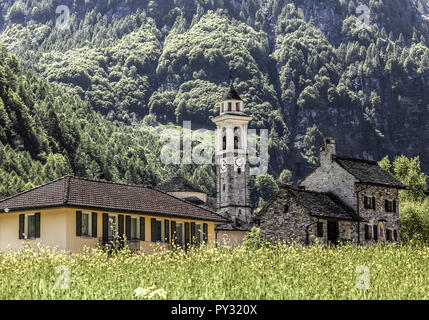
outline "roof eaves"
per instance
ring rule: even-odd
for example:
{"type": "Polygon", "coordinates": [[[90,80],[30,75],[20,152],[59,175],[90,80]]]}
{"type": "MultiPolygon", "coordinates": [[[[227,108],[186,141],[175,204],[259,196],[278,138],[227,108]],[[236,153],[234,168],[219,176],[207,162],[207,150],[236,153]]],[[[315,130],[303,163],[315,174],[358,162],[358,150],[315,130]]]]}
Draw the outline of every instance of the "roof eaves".
{"type": "Polygon", "coordinates": [[[282,186],[282,188],[266,202],[260,211],[252,217],[252,220],[260,218],[266,211],[271,204],[280,196],[282,191],[286,189],[286,190],[288,189],[284,186],[282,186]]]}
{"type": "Polygon", "coordinates": [[[363,184],[376,186],[388,188],[399,189],[404,190],[408,188],[400,182],[399,181],[400,185],[386,184],[380,183],[376,183],[367,181],[359,180],[360,181],[356,183],[363,184]]]}

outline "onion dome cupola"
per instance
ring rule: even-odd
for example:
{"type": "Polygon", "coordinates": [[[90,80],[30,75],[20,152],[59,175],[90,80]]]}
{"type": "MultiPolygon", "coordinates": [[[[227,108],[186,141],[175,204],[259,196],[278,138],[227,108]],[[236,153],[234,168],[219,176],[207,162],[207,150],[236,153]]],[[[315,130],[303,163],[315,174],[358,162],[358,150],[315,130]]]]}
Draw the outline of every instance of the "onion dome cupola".
{"type": "Polygon", "coordinates": [[[233,81],[231,81],[230,87],[228,91],[224,96],[220,104],[220,114],[243,114],[244,110],[244,105],[243,101],[235,89],[233,83],[233,81]]]}

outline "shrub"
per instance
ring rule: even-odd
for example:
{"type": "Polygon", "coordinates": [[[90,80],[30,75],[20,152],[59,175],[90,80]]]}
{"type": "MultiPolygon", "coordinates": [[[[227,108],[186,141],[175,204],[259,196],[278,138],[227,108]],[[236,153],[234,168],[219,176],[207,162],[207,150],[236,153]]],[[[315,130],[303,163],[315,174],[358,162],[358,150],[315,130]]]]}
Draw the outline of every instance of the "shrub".
{"type": "Polygon", "coordinates": [[[260,248],[262,242],[261,239],[261,231],[259,228],[253,227],[250,232],[246,234],[243,240],[243,245],[245,248],[252,249],[256,249],[260,248]]]}

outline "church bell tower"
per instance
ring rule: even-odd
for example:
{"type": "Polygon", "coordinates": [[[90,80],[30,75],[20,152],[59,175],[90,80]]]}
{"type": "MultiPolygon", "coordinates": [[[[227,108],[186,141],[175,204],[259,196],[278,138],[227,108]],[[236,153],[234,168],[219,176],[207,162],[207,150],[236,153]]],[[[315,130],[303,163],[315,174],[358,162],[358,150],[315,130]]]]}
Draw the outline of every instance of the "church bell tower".
{"type": "Polygon", "coordinates": [[[217,126],[216,162],[217,164],[217,199],[218,213],[232,221],[234,227],[249,227],[250,223],[251,213],[250,182],[250,167],[248,159],[248,148],[247,143],[248,125],[252,118],[244,114],[244,104],[234,87],[232,80],[229,90],[225,95],[220,103],[220,115],[212,120],[217,126]]]}

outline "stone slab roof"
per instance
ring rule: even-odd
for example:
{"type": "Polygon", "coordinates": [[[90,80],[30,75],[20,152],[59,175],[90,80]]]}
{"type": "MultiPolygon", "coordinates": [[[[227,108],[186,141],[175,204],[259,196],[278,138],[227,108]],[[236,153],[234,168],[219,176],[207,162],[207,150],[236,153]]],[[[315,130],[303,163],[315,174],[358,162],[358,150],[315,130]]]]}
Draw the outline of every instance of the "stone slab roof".
{"type": "Polygon", "coordinates": [[[286,185],[284,185],[278,193],[271,198],[254,218],[255,219],[264,214],[264,213],[281,195],[284,191],[291,192],[299,204],[306,208],[310,213],[311,216],[325,218],[335,219],[339,220],[360,221],[362,220],[357,214],[354,209],[350,207],[339,199],[338,197],[331,193],[325,193],[305,190],[303,189],[296,189],[286,185]]]}
{"type": "Polygon", "coordinates": [[[364,183],[372,184],[403,189],[405,186],[391,175],[381,168],[376,161],[357,159],[339,155],[335,155],[333,158],[337,163],[361,182],[364,183]]]}
{"type": "Polygon", "coordinates": [[[357,215],[354,209],[350,207],[338,198],[338,197],[331,193],[324,193],[304,190],[302,189],[294,189],[290,188],[291,192],[295,195],[299,203],[301,204],[309,210],[311,215],[317,217],[330,218],[342,220],[350,220],[357,221],[362,219],[357,215]]]}
{"type": "Polygon", "coordinates": [[[5,199],[0,201],[0,212],[8,212],[66,206],[93,209],[145,214],[150,214],[170,217],[185,218],[210,221],[221,223],[230,222],[214,212],[177,198],[155,189],[149,187],[121,184],[104,181],[97,181],[81,178],[69,176],[64,177],[41,186],[5,199]]]}
{"type": "Polygon", "coordinates": [[[167,179],[156,186],[155,188],[163,192],[188,192],[205,193],[205,192],[201,190],[201,189],[190,182],[182,176],[178,175],[176,175],[167,179]]]}

